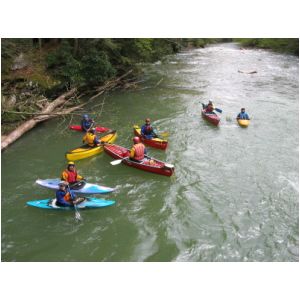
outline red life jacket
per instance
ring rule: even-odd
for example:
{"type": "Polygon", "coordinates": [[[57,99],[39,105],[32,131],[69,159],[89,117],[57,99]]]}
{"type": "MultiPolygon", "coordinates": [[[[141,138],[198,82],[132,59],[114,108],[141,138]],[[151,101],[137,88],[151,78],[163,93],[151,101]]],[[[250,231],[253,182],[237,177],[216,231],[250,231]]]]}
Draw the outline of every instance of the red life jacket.
{"type": "Polygon", "coordinates": [[[145,130],[146,135],[147,135],[151,134],[153,130],[151,125],[146,125],[145,130]]]}
{"type": "Polygon", "coordinates": [[[143,160],[144,158],[144,153],[145,147],[142,143],[138,143],[138,144],[133,145],[134,151],[135,149],[134,158],[136,160],[143,160]]]}
{"type": "Polygon", "coordinates": [[[68,183],[72,183],[77,181],[77,171],[75,170],[72,172],[71,172],[67,169],[63,172],[66,172],[68,174],[68,178],[67,179],[68,183]]]}

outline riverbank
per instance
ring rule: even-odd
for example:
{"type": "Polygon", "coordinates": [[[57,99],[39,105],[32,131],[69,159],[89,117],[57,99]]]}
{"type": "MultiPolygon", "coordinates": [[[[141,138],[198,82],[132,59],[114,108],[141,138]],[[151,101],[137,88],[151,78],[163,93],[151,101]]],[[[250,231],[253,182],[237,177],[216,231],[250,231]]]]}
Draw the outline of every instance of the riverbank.
{"type": "Polygon", "coordinates": [[[268,49],[276,52],[283,53],[292,54],[298,56],[299,56],[299,39],[289,38],[275,38],[277,39],[271,38],[237,38],[233,40],[241,44],[242,47],[248,47],[255,48],[268,49]]]}

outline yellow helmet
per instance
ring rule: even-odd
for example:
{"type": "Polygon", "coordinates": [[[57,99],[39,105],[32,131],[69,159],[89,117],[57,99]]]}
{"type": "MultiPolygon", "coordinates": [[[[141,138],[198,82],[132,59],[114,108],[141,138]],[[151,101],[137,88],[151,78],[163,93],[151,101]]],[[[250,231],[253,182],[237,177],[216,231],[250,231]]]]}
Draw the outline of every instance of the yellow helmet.
{"type": "Polygon", "coordinates": [[[69,163],[68,161],[68,166],[71,165],[75,165],[75,163],[70,161],[69,163]]]}

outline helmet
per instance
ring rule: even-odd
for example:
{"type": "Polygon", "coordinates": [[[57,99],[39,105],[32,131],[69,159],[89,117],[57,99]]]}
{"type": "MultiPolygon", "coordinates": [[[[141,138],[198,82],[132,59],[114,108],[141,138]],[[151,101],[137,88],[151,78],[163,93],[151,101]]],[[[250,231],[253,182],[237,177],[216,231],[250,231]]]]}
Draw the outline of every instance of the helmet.
{"type": "Polygon", "coordinates": [[[133,142],[136,144],[140,142],[140,138],[136,136],[133,138],[133,142]]]}
{"type": "Polygon", "coordinates": [[[87,114],[85,114],[81,116],[85,119],[88,119],[89,118],[87,114]]]}
{"type": "Polygon", "coordinates": [[[147,123],[148,121],[150,124],[150,118],[146,118],[145,122],[147,123]]]}
{"type": "Polygon", "coordinates": [[[207,103],[212,104],[212,101],[211,100],[207,103]]]}
{"type": "Polygon", "coordinates": [[[68,161],[68,166],[73,165],[75,165],[75,163],[71,161],[69,163],[68,161]]]}
{"type": "Polygon", "coordinates": [[[97,128],[91,128],[89,131],[89,132],[94,133],[95,133],[96,129],[97,128]]]}

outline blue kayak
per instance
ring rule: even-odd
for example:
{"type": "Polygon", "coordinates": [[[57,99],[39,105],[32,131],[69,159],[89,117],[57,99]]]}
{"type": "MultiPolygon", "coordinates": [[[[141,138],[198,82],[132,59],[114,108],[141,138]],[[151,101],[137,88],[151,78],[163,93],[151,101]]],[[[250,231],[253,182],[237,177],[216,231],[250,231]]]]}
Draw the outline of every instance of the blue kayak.
{"type": "MultiPolygon", "coordinates": [[[[115,200],[107,200],[95,198],[85,198],[85,200],[79,204],[77,204],[77,208],[81,209],[94,208],[101,208],[113,205],[115,204],[115,200]]],[[[56,199],[47,199],[43,200],[38,200],[28,201],[26,205],[45,209],[69,210],[73,210],[75,208],[73,207],[67,207],[57,206],[56,203],[56,199]]]]}
{"type": "MultiPolygon", "coordinates": [[[[71,186],[71,191],[75,193],[76,194],[99,194],[108,193],[113,191],[116,189],[108,187],[95,184],[94,184],[83,182],[82,186],[76,187],[78,188],[72,188],[71,186]]],[[[57,178],[58,179],[46,179],[44,180],[40,179],[36,180],[36,183],[44,187],[49,188],[54,190],[58,190],[59,189],[58,185],[61,180],[57,178]]]]}

